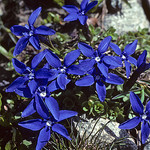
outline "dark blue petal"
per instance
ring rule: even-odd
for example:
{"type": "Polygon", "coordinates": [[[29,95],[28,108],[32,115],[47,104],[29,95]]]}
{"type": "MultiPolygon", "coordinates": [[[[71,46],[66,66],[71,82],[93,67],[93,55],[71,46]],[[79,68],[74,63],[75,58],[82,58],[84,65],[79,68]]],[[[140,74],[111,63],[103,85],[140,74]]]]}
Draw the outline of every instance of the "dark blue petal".
{"type": "Polygon", "coordinates": [[[33,11],[28,20],[29,26],[32,26],[36,20],[39,15],[40,15],[42,8],[40,7],[38,8],[34,11],[33,11]]]}
{"type": "Polygon", "coordinates": [[[18,72],[19,74],[23,74],[26,70],[26,65],[15,58],[13,58],[12,61],[14,67],[17,73],[18,72]]]}
{"type": "Polygon", "coordinates": [[[47,35],[51,35],[55,34],[55,31],[52,29],[43,25],[41,26],[39,26],[39,27],[35,29],[34,34],[47,35]]]}
{"type": "Polygon", "coordinates": [[[82,1],[80,6],[81,10],[85,10],[90,0],[82,0],[82,1]]]}
{"type": "Polygon", "coordinates": [[[127,78],[129,78],[131,70],[131,66],[130,63],[125,60],[124,63],[125,61],[126,74],[127,78]]]}
{"type": "Polygon", "coordinates": [[[59,113],[60,113],[58,121],[59,122],[66,119],[77,115],[78,113],[74,111],[66,110],[60,110],[59,113]]]}
{"type": "Polygon", "coordinates": [[[96,82],[96,90],[100,101],[103,102],[104,102],[106,95],[106,89],[105,85],[101,82],[96,82]]]}
{"type": "Polygon", "coordinates": [[[58,75],[57,70],[44,68],[42,68],[38,70],[35,74],[35,78],[38,79],[45,79],[46,78],[50,80],[48,81],[55,79],[57,76],[58,75]]]}
{"type": "Polygon", "coordinates": [[[75,82],[75,85],[80,86],[89,86],[93,84],[94,84],[94,77],[91,75],[86,75],[88,76],[84,76],[84,77],[80,79],[75,82]]]}
{"type": "Polygon", "coordinates": [[[78,8],[76,6],[70,5],[65,5],[61,8],[65,9],[68,13],[75,13],[79,12],[78,8]]]}
{"type": "Polygon", "coordinates": [[[22,85],[29,79],[25,77],[19,77],[15,80],[7,87],[6,92],[13,92],[22,85]]]}
{"type": "Polygon", "coordinates": [[[145,143],[149,136],[150,131],[150,127],[148,122],[144,120],[141,127],[141,138],[142,144],[146,144],[145,143]]]}
{"type": "Polygon", "coordinates": [[[50,139],[51,133],[48,127],[46,127],[42,129],[39,134],[37,143],[36,148],[36,150],[40,150],[47,144],[50,139]]]}
{"type": "Polygon", "coordinates": [[[43,101],[41,97],[37,95],[35,95],[35,100],[37,113],[43,118],[46,119],[49,117],[49,112],[43,101]]]}
{"type": "Polygon", "coordinates": [[[135,93],[131,92],[130,93],[130,100],[132,107],[133,111],[141,115],[143,114],[144,109],[143,104],[142,104],[140,99],[139,98],[135,93]]]}
{"type": "Polygon", "coordinates": [[[34,99],[32,100],[31,101],[29,104],[24,110],[21,115],[21,117],[26,117],[31,115],[36,112],[35,103],[34,99]]]}
{"type": "Polygon", "coordinates": [[[48,52],[47,50],[47,53],[45,57],[50,66],[55,67],[53,68],[57,68],[61,66],[61,62],[59,58],[59,57],[49,50],[48,52]]]}
{"type": "Polygon", "coordinates": [[[137,65],[137,60],[134,58],[130,56],[128,56],[128,58],[129,62],[135,65],[136,67],[137,65]]]}
{"type": "Polygon", "coordinates": [[[57,80],[52,81],[49,85],[48,84],[47,91],[50,93],[59,89],[60,89],[59,84],[58,86],[57,80]]]}
{"type": "Polygon", "coordinates": [[[147,102],[149,103],[147,103],[145,112],[148,112],[150,115],[150,101],[147,102]]]}
{"type": "Polygon", "coordinates": [[[141,118],[137,116],[133,118],[128,120],[121,124],[119,126],[120,129],[132,129],[136,127],[141,121],[141,118]]]}
{"type": "Polygon", "coordinates": [[[101,42],[98,47],[98,51],[99,55],[100,55],[105,52],[106,52],[110,44],[112,38],[113,37],[109,36],[107,37],[101,41],[101,42]]]}
{"type": "Polygon", "coordinates": [[[104,55],[103,60],[106,64],[115,66],[116,67],[121,67],[122,63],[121,64],[120,60],[118,60],[113,56],[105,56],[104,55]]]}
{"type": "Polygon", "coordinates": [[[57,82],[59,86],[62,90],[65,90],[66,89],[66,85],[72,80],[68,79],[67,80],[67,75],[63,74],[59,74],[57,78],[57,82]]]}
{"type": "Polygon", "coordinates": [[[80,75],[84,75],[86,72],[82,70],[81,70],[79,65],[71,65],[71,66],[67,68],[66,72],[69,74],[80,75]]]}
{"type": "Polygon", "coordinates": [[[106,77],[108,76],[108,67],[103,63],[97,63],[97,66],[103,75],[106,77]]]}
{"type": "Polygon", "coordinates": [[[116,84],[119,85],[124,83],[124,80],[122,78],[115,74],[109,73],[107,79],[106,77],[105,82],[112,84],[116,84]]]}
{"type": "Polygon", "coordinates": [[[31,120],[25,121],[18,123],[18,125],[31,130],[35,131],[39,130],[45,126],[45,123],[40,119],[35,119],[31,120]]]}
{"type": "Polygon", "coordinates": [[[23,33],[26,33],[24,32],[28,33],[30,31],[28,29],[22,26],[18,25],[15,25],[10,28],[10,29],[13,34],[17,36],[23,36],[23,33]]]}
{"type": "Polygon", "coordinates": [[[31,68],[33,68],[33,69],[37,67],[39,63],[43,60],[48,50],[45,49],[45,50],[39,53],[33,57],[31,64],[31,68]]]}
{"type": "Polygon", "coordinates": [[[38,35],[34,35],[30,37],[29,40],[29,41],[35,49],[40,50],[41,48],[39,43],[39,39],[38,35]]]}
{"type": "Polygon", "coordinates": [[[60,113],[59,112],[59,106],[56,100],[52,97],[48,97],[48,99],[46,96],[45,101],[45,102],[48,108],[55,119],[58,120],[59,118],[60,113]]]}
{"type": "Polygon", "coordinates": [[[69,140],[71,140],[71,139],[66,128],[62,125],[60,124],[54,124],[52,127],[52,131],[56,132],[69,140]]]}
{"type": "Polygon", "coordinates": [[[69,66],[79,57],[80,53],[79,49],[75,50],[74,50],[68,53],[67,54],[64,59],[64,64],[67,68],[69,66]]]}
{"type": "Polygon", "coordinates": [[[64,21],[74,21],[78,19],[78,14],[76,13],[70,13],[72,14],[68,14],[64,19],[64,21]]]}
{"type": "Polygon", "coordinates": [[[86,24],[86,22],[88,18],[88,16],[84,15],[79,15],[78,18],[80,22],[82,25],[86,24]]]}
{"type": "Polygon", "coordinates": [[[79,41],[78,46],[83,55],[87,57],[92,57],[94,55],[94,51],[92,47],[85,43],[80,42],[79,41]]]}
{"type": "Polygon", "coordinates": [[[126,51],[127,55],[131,55],[135,52],[138,40],[135,40],[134,42],[127,45],[126,46],[124,50],[125,53],[126,51]]]}
{"type": "Polygon", "coordinates": [[[118,45],[114,44],[115,43],[110,42],[110,46],[114,51],[117,55],[121,55],[121,51],[118,45]]]}
{"type": "Polygon", "coordinates": [[[137,67],[138,67],[142,64],[147,62],[146,61],[147,51],[145,49],[142,54],[138,57],[137,63],[137,67]]]}
{"type": "Polygon", "coordinates": [[[85,14],[87,12],[95,6],[97,5],[98,1],[92,1],[92,2],[88,4],[85,10],[85,14]]]}
{"type": "Polygon", "coordinates": [[[17,43],[14,50],[13,55],[14,56],[18,55],[19,54],[24,50],[28,43],[29,39],[26,35],[25,37],[20,38],[17,43]]]}
{"type": "Polygon", "coordinates": [[[37,88],[38,88],[38,84],[35,80],[31,80],[28,84],[28,86],[32,94],[34,94],[37,88]]]}

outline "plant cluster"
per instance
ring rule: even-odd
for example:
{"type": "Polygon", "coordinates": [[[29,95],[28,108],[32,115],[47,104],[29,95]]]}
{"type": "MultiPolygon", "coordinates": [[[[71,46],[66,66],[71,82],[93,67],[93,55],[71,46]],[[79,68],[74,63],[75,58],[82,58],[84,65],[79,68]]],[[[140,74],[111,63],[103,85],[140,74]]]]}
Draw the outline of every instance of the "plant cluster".
{"type": "MultiPolygon", "coordinates": [[[[146,62],[147,50],[143,51],[143,53],[139,55],[137,59],[131,56],[134,54],[136,49],[138,40],[134,40],[132,43],[128,43],[122,52],[117,44],[113,43],[111,36],[107,36],[100,42],[98,46],[92,45],[92,46],[82,41],[77,44],[78,48],[67,53],[63,59],[56,55],[60,53],[53,45],[49,38],[48,45],[46,36],[50,36],[56,33],[54,30],[43,25],[36,28],[34,26],[35,21],[40,14],[42,9],[41,7],[40,7],[33,11],[28,20],[28,25],[23,26],[15,25],[11,27],[11,32],[17,36],[21,36],[16,45],[12,56],[18,56],[26,47],[29,43],[37,50],[41,50],[41,41],[47,41],[43,43],[50,49],[45,49],[41,51],[32,58],[31,67],[27,66],[16,58],[11,59],[13,66],[16,72],[21,75],[17,78],[7,87],[6,92],[14,92],[20,96],[23,97],[32,99],[26,108],[22,111],[21,117],[27,117],[37,112],[41,118],[28,120],[19,122],[19,126],[35,131],[41,130],[40,131],[37,142],[36,149],[39,150],[43,148],[50,139],[52,132],[56,132],[69,140],[72,140],[67,130],[60,122],[66,119],[77,115],[77,111],[67,110],[60,110],[59,105],[53,94],[56,90],[66,90],[69,83],[75,84],[78,87],[88,87],[93,86],[97,94],[99,101],[88,101],[88,106],[83,107],[84,111],[88,111],[88,107],[90,107],[90,113],[92,113],[93,109],[98,113],[102,112],[104,108],[103,103],[107,102],[106,93],[108,84],[120,86],[120,85],[124,84],[124,91],[128,91],[132,87],[139,76],[144,72],[150,68],[150,64],[146,62]],[[126,83],[123,78],[119,76],[120,72],[116,72],[116,68],[125,68],[126,72],[126,83]],[[131,71],[133,72],[131,77],[131,71]],[[51,47],[49,47],[50,43],[51,47]]],[[[134,112],[139,115],[119,125],[119,129],[131,129],[136,127],[142,121],[141,134],[141,139],[143,145],[145,143],[149,135],[150,127],[149,123],[150,119],[150,105],[149,101],[144,112],[144,107],[140,99],[134,92],[130,92],[130,101],[134,112]]],[[[80,11],[76,6],[70,5],[64,5],[62,8],[66,10],[69,14],[64,19],[64,21],[72,21],[79,20],[82,25],[85,25],[88,17],[85,14],[91,9],[99,3],[96,1],[89,2],[89,0],[83,0],[80,7],[80,11]]],[[[118,99],[118,95],[113,99],[118,99]]],[[[93,36],[96,34],[93,30],[93,36]]],[[[91,26],[90,30],[92,30],[91,26]]]]}

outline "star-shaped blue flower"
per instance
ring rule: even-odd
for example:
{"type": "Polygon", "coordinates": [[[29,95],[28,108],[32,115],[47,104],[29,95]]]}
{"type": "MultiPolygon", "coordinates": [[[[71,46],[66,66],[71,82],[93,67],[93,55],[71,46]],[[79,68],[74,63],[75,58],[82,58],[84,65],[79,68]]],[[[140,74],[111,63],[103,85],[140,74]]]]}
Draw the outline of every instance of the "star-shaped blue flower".
{"type": "Polygon", "coordinates": [[[39,8],[38,8],[33,12],[32,13],[29,18],[28,21],[28,25],[23,26],[17,25],[12,26],[10,30],[11,30],[11,32],[17,36],[22,36],[18,41],[15,47],[13,54],[15,56],[21,53],[25,48],[29,42],[30,42],[35,49],[39,50],[41,49],[39,41],[39,35],[51,35],[55,34],[55,31],[54,30],[47,27],[43,25],[36,28],[33,26],[35,21],[36,21],[37,17],[39,16],[42,9],[40,6],[39,8]]]}
{"type": "Polygon", "coordinates": [[[123,52],[122,53],[119,47],[117,47],[119,46],[113,43],[110,43],[110,46],[114,51],[118,56],[119,54],[119,57],[117,57],[118,61],[123,64],[123,62],[125,63],[126,73],[127,78],[129,78],[131,70],[131,64],[135,64],[133,65],[137,66],[137,60],[131,56],[129,55],[131,55],[135,52],[137,44],[138,41],[136,39],[134,42],[127,45],[125,46],[127,47],[125,47],[123,52]]]}
{"type": "Polygon", "coordinates": [[[69,140],[71,140],[71,139],[66,128],[62,125],[59,122],[63,120],[74,116],[77,115],[77,112],[73,111],[65,110],[59,110],[58,113],[59,115],[58,119],[56,119],[52,116],[49,116],[49,112],[48,109],[44,109],[44,112],[40,112],[42,113],[40,114],[43,119],[36,119],[20,122],[19,125],[25,128],[29,129],[33,131],[36,131],[41,130],[39,134],[37,143],[36,148],[36,150],[41,150],[46,144],[50,139],[52,131],[55,132],[56,132],[69,140]]]}
{"type": "Polygon", "coordinates": [[[109,72],[107,77],[104,76],[98,68],[94,67],[94,68],[89,71],[88,70],[89,75],[87,75],[80,79],[75,82],[76,85],[79,86],[90,86],[94,84],[95,82],[96,87],[97,95],[98,93],[99,100],[103,102],[105,100],[106,94],[106,88],[104,82],[110,83],[111,84],[115,84],[120,85],[118,84],[123,84],[124,80],[123,82],[123,79],[116,75],[111,73],[110,74],[109,72]]]}
{"type": "Polygon", "coordinates": [[[150,117],[150,101],[147,103],[145,111],[143,105],[144,104],[142,104],[140,99],[139,98],[135,93],[131,92],[130,93],[130,100],[132,107],[133,111],[138,114],[139,114],[139,115],[133,118],[128,120],[121,124],[119,126],[120,129],[132,129],[136,127],[140,122],[142,122],[141,129],[141,138],[142,144],[144,144],[148,138],[150,131],[150,123],[149,125],[150,117]]]}
{"type": "Polygon", "coordinates": [[[83,0],[81,3],[80,7],[80,11],[76,6],[72,5],[64,5],[62,8],[66,10],[69,14],[68,16],[64,18],[64,21],[73,21],[79,19],[80,23],[83,25],[86,23],[88,16],[85,15],[86,13],[96,5],[97,5],[98,1],[93,1],[89,3],[90,0],[83,0]]]}

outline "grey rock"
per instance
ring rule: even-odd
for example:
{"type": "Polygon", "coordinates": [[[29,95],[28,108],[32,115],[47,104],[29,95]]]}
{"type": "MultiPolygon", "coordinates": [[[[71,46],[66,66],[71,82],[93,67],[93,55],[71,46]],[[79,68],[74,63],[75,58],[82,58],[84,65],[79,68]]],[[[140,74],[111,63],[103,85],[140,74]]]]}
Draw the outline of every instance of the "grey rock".
{"type": "MultiPolygon", "coordinates": [[[[122,140],[123,139],[122,143],[124,144],[119,146],[119,148],[122,150],[127,150],[125,149],[132,150],[136,150],[138,149],[132,138],[130,138],[130,137],[126,130],[122,130],[118,128],[119,124],[116,122],[111,122],[107,119],[104,119],[102,118],[94,120],[95,119],[87,119],[85,115],[83,115],[82,114],[81,119],[74,121],[75,126],[77,130],[79,133],[80,137],[85,139],[89,141],[87,142],[93,144],[91,145],[97,144],[99,145],[99,149],[105,149],[104,146],[111,146],[111,145],[116,143],[122,140]]],[[[113,150],[116,148],[115,146],[113,150]]]]}
{"type": "Polygon", "coordinates": [[[115,28],[117,33],[120,34],[122,34],[129,31],[136,31],[140,28],[149,28],[149,21],[147,19],[141,4],[139,1],[140,0],[130,0],[128,1],[130,4],[131,8],[125,3],[122,2],[122,6],[121,13],[111,14],[108,13],[105,17],[104,20],[104,25],[105,29],[107,29],[112,26],[113,27],[115,28]]]}

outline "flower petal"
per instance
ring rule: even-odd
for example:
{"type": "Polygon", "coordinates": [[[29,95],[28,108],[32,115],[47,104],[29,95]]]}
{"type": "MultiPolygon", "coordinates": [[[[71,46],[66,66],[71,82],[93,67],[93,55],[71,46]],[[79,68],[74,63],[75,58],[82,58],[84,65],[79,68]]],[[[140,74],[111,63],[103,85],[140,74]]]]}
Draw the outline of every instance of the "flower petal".
{"type": "Polygon", "coordinates": [[[141,118],[137,116],[133,118],[128,120],[121,124],[119,126],[120,129],[132,129],[136,127],[141,121],[141,118]]]}
{"type": "Polygon", "coordinates": [[[113,37],[109,36],[107,37],[101,41],[101,42],[98,47],[98,51],[99,55],[100,55],[105,52],[106,52],[110,44],[112,38],[113,37]]]}
{"type": "Polygon", "coordinates": [[[47,53],[45,57],[50,66],[55,67],[53,68],[57,68],[61,66],[61,62],[59,58],[59,57],[49,50],[48,52],[47,50],[47,53]]]}
{"type": "Polygon", "coordinates": [[[29,40],[28,36],[27,36],[20,38],[17,43],[14,50],[13,55],[14,56],[18,55],[19,54],[24,50],[27,45],[29,40]]]}
{"type": "Polygon", "coordinates": [[[93,84],[94,84],[94,77],[91,75],[86,75],[88,76],[84,76],[84,77],[80,79],[75,82],[75,85],[80,86],[89,86],[93,84]]]}
{"type": "Polygon", "coordinates": [[[92,47],[85,43],[81,42],[80,43],[79,41],[78,46],[83,55],[87,57],[92,57],[94,55],[94,51],[92,47]]]}
{"type": "Polygon", "coordinates": [[[49,112],[43,101],[41,97],[37,95],[35,95],[35,100],[37,113],[43,118],[46,119],[49,117],[49,112]]]}
{"type": "Polygon", "coordinates": [[[29,41],[35,49],[40,50],[41,48],[39,43],[39,39],[38,35],[34,35],[30,37],[29,40],[29,41]]]}
{"type": "Polygon", "coordinates": [[[97,63],[97,66],[103,75],[106,77],[108,76],[108,67],[103,63],[97,63]]]}
{"type": "Polygon", "coordinates": [[[48,127],[46,127],[42,129],[39,134],[37,143],[36,148],[36,150],[40,150],[47,144],[50,139],[51,133],[48,127]]]}
{"type": "Polygon", "coordinates": [[[107,79],[106,77],[105,82],[112,84],[116,84],[119,85],[124,83],[124,80],[122,78],[115,74],[109,73],[107,79]]]}
{"type": "Polygon", "coordinates": [[[104,102],[106,95],[106,89],[105,85],[101,82],[96,82],[96,90],[100,101],[103,102],[104,102]]]}
{"type": "Polygon", "coordinates": [[[45,50],[39,53],[33,57],[31,64],[31,68],[35,69],[38,65],[44,58],[48,50],[46,48],[45,50]]]}
{"type": "Polygon", "coordinates": [[[135,52],[138,40],[135,40],[134,42],[127,45],[126,46],[124,50],[125,53],[126,51],[127,55],[131,55],[135,52]]]}
{"type": "Polygon", "coordinates": [[[68,53],[67,54],[64,59],[64,64],[67,68],[69,66],[79,57],[80,53],[79,49],[75,50],[74,50],[68,53]]]}
{"type": "Polygon", "coordinates": [[[80,6],[81,10],[85,10],[90,0],[82,0],[82,1],[80,6]]]}
{"type": "Polygon", "coordinates": [[[131,70],[131,66],[130,63],[125,60],[124,63],[125,61],[126,74],[127,78],[129,78],[131,70]]]}
{"type": "Polygon", "coordinates": [[[20,73],[18,74],[23,74],[26,70],[26,65],[15,58],[13,58],[12,61],[14,67],[16,72],[20,73]]]}
{"type": "Polygon", "coordinates": [[[71,140],[71,139],[66,128],[62,125],[60,124],[54,124],[52,127],[52,131],[56,132],[69,140],[71,140]]]}
{"type": "Polygon", "coordinates": [[[137,65],[137,60],[134,58],[130,56],[128,56],[128,58],[129,62],[135,65],[136,67],[137,65]]]}
{"type": "Polygon", "coordinates": [[[57,82],[59,86],[62,90],[65,90],[66,88],[66,86],[71,80],[67,78],[67,75],[63,74],[59,74],[57,78],[57,82]]]}
{"type": "Polygon", "coordinates": [[[58,121],[59,122],[66,119],[77,115],[78,113],[74,111],[66,110],[60,110],[59,113],[60,113],[58,121]]]}
{"type": "Polygon", "coordinates": [[[133,111],[141,115],[143,114],[144,108],[142,103],[138,96],[133,92],[130,92],[130,100],[132,107],[133,111]]]}
{"type": "Polygon", "coordinates": [[[42,8],[40,7],[38,8],[34,11],[33,11],[28,20],[29,26],[32,26],[36,20],[39,15],[40,15],[42,8]]]}
{"type": "Polygon", "coordinates": [[[71,65],[71,66],[67,68],[66,72],[69,74],[80,75],[84,75],[86,72],[82,70],[81,70],[79,65],[71,65]]]}
{"type": "Polygon", "coordinates": [[[56,100],[52,97],[48,97],[48,99],[46,96],[45,101],[45,102],[48,108],[55,119],[58,120],[59,118],[60,113],[59,112],[59,106],[56,100]]]}
{"type": "Polygon", "coordinates": [[[76,6],[70,5],[65,5],[61,8],[65,9],[68,13],[75,13],[79,12],[79,10],[76,6]]]}
{"type": "Polygon", "coordinates": [[[31,115],[36,112],[35,103],[34,99],[32,100],[31,101],[29,104],[24,110],[21,115],[21,117],[26,117],[31,115]]]}
{"type": "Polygon", "coordinates": [[[28,29],[22,26],[19,25],[15,25],[10,28],[10,29],[13,34],[17,36],[23,36],[23,33],[27,32],[28,34],[29,30],[28,29]]]}
{"type": "Polygon", "coordinates": [[[91,9],[98,4],[98,1],[93,1],[91,2],[86,6],[85,13],[89,11],[91,9]]]}
{"type": "Polygon", "coordinates": [[[32,119],[34,120],[29,120],[18,123],[19,126],[29,129],[33,131],[35,131],[39,130],[45,126],[45,123],[40,119],[32,119]]]}
{"type": "Polygon", "coordinates": [[[29,79],[25,77],[19,77],[16,79],[7,87],[6,92],[13,92],[22,85],[29,79]]]}
{"type": "Polygon", "coordinates": [[[142,64],[147,62],[146,61],[147,51],[145,49],[142,54],[138,57],[137,63],[137,67],[138,67],[142,64]]]}
{"type": "Polygon", "coordinates": [[[110,46],[114,51],[117,55],[121,55],[121,50],[118,45],[114,44],[115,43],[110,42],[110,46]]]}
{"type": "Polygon", "coordinates": [[[35,29],[34,34],[47,35],[52,35],[56,33],[54,30],[46,26],[42,25],[40,26],[39,27],[35,29]]]}
{"type": "Polygon", "coordinates": [[[78,19],[78,14],[76,13],[70,13],[72,14],[68,14],[64,19],[64,21],[74,21],[78,19]]]}
{"type": "Polygon", "coordinates": [[[141,127],[141,138],[142,144],[146,144],[145,143],[149,136],[150,131],[150,127],[148,122],[144,120],[141,127]]]}
{"type": "Polygon", "coordinates": [[[84,15],[79,15],[78,18],[80,22],[82,25],[86,24],[86,22],[88,18],[88,16],[84,15]]]}
{"type": "Polygon", "coordinates": [[[57,80],[52,81],[49,85],[48,84],[47,90],[49,93],[57,90],[60,89],[59,84],[58,86],[57,80]]]}

